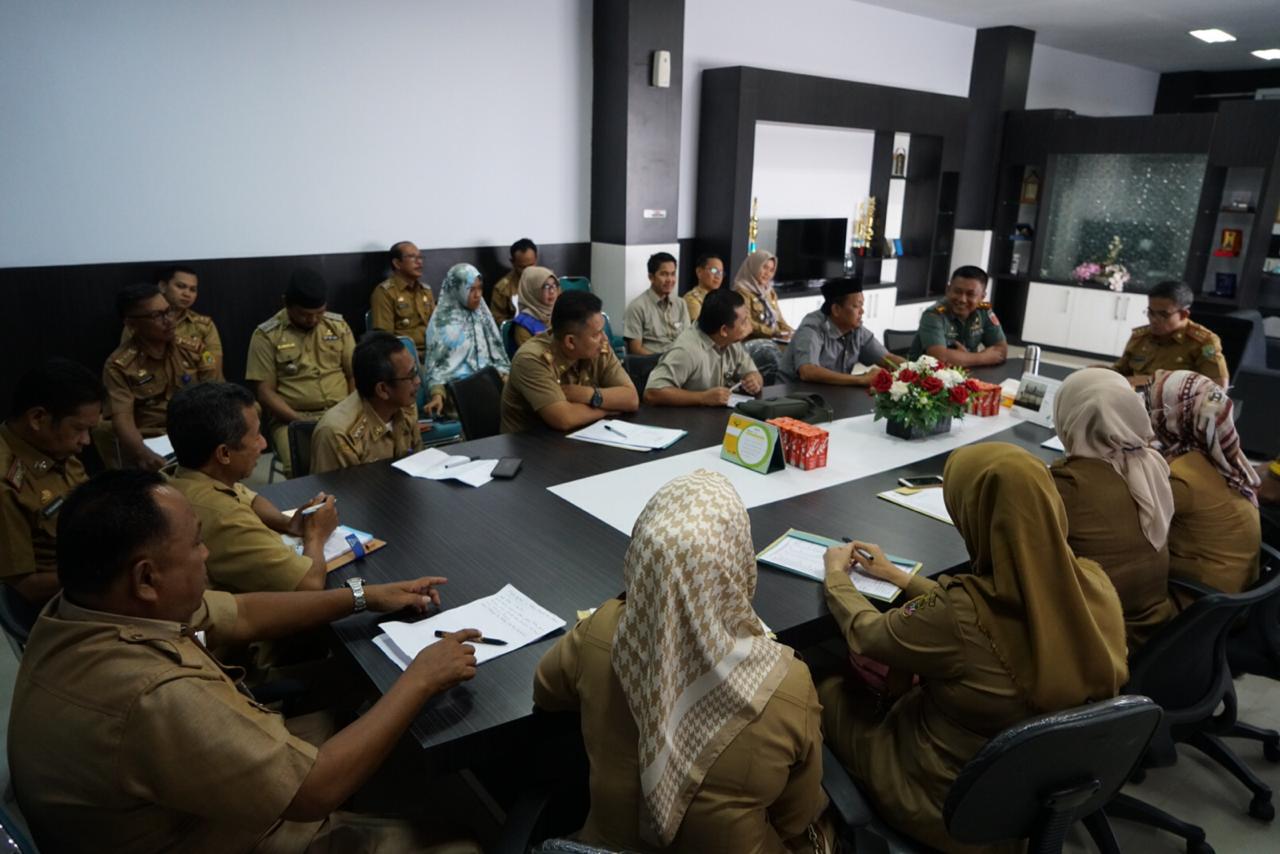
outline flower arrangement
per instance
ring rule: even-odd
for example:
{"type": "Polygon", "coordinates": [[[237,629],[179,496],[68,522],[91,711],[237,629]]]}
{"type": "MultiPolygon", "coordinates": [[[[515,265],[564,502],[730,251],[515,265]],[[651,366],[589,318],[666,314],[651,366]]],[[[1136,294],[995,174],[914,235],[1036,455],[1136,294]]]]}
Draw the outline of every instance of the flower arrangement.
{"type": "Polygon", "coordinates": [[[1119,236],[1114,234],[1109,244],[1107,257],[1101,262],[1089,261],[1082,262],[1073,270],[1073,278],[1079,283],[1091,281],[1106,285],[1110,290],[1118,292],[1123,290],[1131,277],[1126,267],[1118,261],[1123,244],[1119,236]]]}
{"type": "Polygon", "coordinates": [[[925,433],[931,432],[945,419],[963,417],[970,394],[978,389],[978,383],[968,377],[963,369],[944,365],[935,358],[923,354],[918,360],[905,362],[892,371],[882,370],[874,379],[869,391],[874,399],[874,420],[886,419],[903,427],[925,433]]]}

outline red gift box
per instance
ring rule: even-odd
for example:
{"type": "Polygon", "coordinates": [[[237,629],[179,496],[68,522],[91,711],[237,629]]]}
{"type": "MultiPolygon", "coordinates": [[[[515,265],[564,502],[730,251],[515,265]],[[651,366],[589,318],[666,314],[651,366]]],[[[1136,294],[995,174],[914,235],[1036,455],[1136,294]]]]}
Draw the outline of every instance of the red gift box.
{"type": "Polygon", "coordinates": [[[1001,386],[976,380],[979,390],[971,392],[966,405],[967,413],[981,417],[993,416],[999,413],[1001,399],[1001,386]]]}
{"type": "Polygon", "coordinates": [[[769,423],[778,426],[784,457],[787,463],[806,470],[814,469],[826,466],[829,441],[828,431],[789,417],[769,419],[769,423]]]}

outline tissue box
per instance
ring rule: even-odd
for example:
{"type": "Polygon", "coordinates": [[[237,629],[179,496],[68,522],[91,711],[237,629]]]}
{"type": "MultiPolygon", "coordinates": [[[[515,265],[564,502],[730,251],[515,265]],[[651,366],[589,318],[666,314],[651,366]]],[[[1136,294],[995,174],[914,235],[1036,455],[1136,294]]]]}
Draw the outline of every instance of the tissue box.
{"type": "Polygon", "coordinates": [[[796,419],[783,417],[768,420],[768,423],[778,427],[783,449],[784,458],[788,464],[807,470],[823,467],[827,464],[827,455],[829,443],[829,433],[825,430],[796,419]]]}
{"type": "Polygon", "coordinates": [[[1001,386],[977,380],[978,390],[971,393],[966,404],[967,413],[981,417],[998,415],[1001,403],[1001,386]]]}

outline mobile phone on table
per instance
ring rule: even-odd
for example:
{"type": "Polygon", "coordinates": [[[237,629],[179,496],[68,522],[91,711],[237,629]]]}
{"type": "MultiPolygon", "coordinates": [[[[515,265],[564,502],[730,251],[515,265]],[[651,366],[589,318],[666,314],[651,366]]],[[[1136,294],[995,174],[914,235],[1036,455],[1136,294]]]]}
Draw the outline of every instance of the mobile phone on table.
{"type": "Polygon", "coordinates": [[[495,478],[502,478],[506,479],[513,478],[519,470],[522,464],[522,459],[515,457],[502,457],[492,471],[491,476],[495,478]]]}
{"type": "Polygon", "coordinates": [[[928,475],[924,476],[908,477],[899,478],[898,482],[902,487],[916,488],[920,488],[943,485],[943,478],[941,475],[928,475]]]}

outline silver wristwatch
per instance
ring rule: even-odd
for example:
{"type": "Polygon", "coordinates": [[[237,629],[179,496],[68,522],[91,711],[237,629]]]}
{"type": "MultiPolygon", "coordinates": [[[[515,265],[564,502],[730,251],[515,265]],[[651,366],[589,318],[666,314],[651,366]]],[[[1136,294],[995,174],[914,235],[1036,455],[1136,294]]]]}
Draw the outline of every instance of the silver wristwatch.
{"type": "Polygon", "coordinates": [[[367,607],[366,597],[364,591],[364,580],[359,577],[354,577],[346,581],[346,585],[353,591],[354,601],[353,613],[357,613],[365,611],[367,607]]]}

